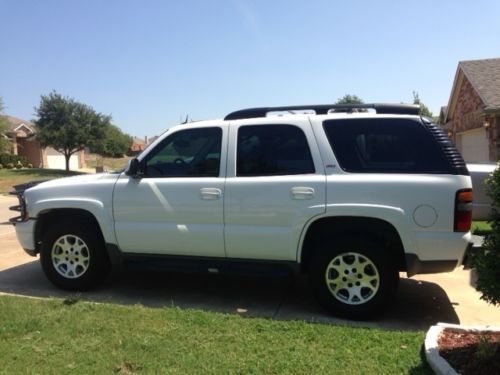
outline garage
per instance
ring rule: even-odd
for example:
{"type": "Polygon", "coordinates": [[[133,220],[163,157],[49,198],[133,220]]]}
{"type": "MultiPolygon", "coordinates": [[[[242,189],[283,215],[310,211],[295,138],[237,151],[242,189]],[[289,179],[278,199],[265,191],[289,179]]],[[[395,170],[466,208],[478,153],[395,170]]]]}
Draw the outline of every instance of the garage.
{"type": "MultiPolygon", "coordinates": [[[[46,162],[47,162],[45,168],[54,169],[65,169],[65,159],[64,155],[58,152],[52,148],[49,147],[45,149],[47,157],[46,162]]],[[[70,170],[77,170],[80,166],[79,167],[78,152],[70,157],[70,170]]]]}
{"type": "Polygon", "coordinates": [[[486,129],[482,128],[478,128],[466,132],[458,133],[457,136],[457,146],[463,157],[466,162],[489,162],[489,144],[487,136],[486,129]]]}

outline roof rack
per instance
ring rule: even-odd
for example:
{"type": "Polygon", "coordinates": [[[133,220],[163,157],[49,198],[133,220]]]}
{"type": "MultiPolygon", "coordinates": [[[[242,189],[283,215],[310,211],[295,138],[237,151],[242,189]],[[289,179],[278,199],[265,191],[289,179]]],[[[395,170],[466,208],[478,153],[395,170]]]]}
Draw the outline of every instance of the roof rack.
{"type": "Polygon", "coordinates": [[[266,117],[267,113],[272,112],[280,112],[306,110],[314,110],[316,114],[320,115],[329,113],[329,111],[339,111],[352,112],[358,109],[374,109],[377,114],[396,114],[419,115],[420,106],[412,104],[379,104],[373,103],[371,104],[343,104],[321,105],[304,105],[294,106],[272,107],[265,107],[244,109],[233,112],[227,115],[223,120],[233,120],[266,117]]]}

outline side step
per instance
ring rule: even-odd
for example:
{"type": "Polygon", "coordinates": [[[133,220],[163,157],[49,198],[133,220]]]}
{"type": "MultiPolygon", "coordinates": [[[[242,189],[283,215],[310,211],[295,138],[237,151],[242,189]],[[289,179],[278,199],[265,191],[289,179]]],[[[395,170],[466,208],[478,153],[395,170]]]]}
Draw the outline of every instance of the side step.
{"type": "Polygon", "coordinates": [[[273,277],[284,277],[298,272],[299,266],[296,262],[276,261],[256,261],[250,260],[203,257],[171,256],[133,254],[123,254],[123,263],[127,268],[134,269],[149,269],[188,273],[232,274],[248,276],[273,277]]]}

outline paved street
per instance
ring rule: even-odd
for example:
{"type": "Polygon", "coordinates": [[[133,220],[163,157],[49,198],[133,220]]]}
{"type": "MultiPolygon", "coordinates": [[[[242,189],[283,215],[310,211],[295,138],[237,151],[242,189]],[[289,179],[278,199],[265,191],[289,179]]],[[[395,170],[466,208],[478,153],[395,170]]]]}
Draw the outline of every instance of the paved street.
{"type": "MultiPolygon", "coordinates": [[[[377,320],[370,322],[354,322],[331,318],[322,311],[310,294],[305,278],[265,278],[235,277],[215,275],[187,275],[162,272],[126,271],[114,272],[103,286],[95,291],[82,294],[77,297],[93,301],[126,304],[141,304],[154,307],[173,306],[184,308],[200,308],[206,310],[279,319],[292,319],[382,327],[392,329],[425,329],[437,322],[459,323],[468,325],[487,324],[500,326],[500,308],[493,307],[480,300],[479,295],[470,284],[471,273],[460,268],[451,273],[434,275],[420,275],[410,279],[402,278],[397,299],[387,313],[377,320]]],[[[58,290],[49,283],[42,273],[38,259],[30,257],[21,249],[15,237],[14,228],[10,225],[0,224],[0,293],[39,297],[72,297],[76,294],[58,290]]],[[[16,198],[0,195],[0,223],[7,221],[14,213],[7,208],[15,204],[16,198]]]]}

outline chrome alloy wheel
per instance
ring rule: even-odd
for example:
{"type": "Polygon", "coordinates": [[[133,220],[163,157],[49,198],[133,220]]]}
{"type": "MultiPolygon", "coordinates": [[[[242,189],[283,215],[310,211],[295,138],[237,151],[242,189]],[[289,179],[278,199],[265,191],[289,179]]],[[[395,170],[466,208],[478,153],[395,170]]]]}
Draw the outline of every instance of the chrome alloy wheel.
{"type": "Polygon", "coordinates": [[[86,272],[89,266],[90,253],[87,245],[82,239],[74,235],[68,234],[60,237],[54,242],[51,253],[51,258],[54,269],[62,276],[66,278],[73,279],[80,277],[86,272]]]}
{"type": "Polygon", "coordinates": [[[329,290],[335,298],[343,303],[351,305],[357,305],[365,303],[374,297],[378,290],[380,285],[380,277],[376,266],[371,260],[362,254],[354,252],[349,252],[338,255],[331,260],[326,269],[325,276],[325,280],[329,290]]]}

